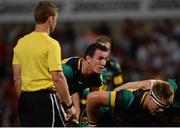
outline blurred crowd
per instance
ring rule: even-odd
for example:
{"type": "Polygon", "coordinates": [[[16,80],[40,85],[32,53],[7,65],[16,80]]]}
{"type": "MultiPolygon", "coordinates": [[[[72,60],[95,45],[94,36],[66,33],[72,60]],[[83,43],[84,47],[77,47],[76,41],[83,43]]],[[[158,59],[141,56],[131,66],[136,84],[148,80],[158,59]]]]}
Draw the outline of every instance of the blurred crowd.
{"type": "MultiPolygon", "coordinates": [[[[113,21],[91,22],[78,22],[68,22],[58,23],[57,27],[54,33],[51,34],[51,36],[60,42],[62,47],[62,57],[65,58],[73,56],[83,56],[84,51],[90,43],[93,43],[94,39],[99,35],[106,35],[112,38],[113,41],[111,55],[116,61],[120,63],[123,74],[124,80],[125,82],[139,80],[157,78],[165,80],[169,78],[175,79],[178,83],[180,79],[179,69],[180,65],[180,23],[178,19],[174,19],[172,20],[168,19],[140,20],[126,19],[124,20],[111,22],[113,21]]],[[[34,29],[34,23],[0,23],[0,34],[0,126],[18,126],[18,122],[16,113],[17,109],[17,97],[14,89],[12,75],[12,68],[11,68],[13,48],[16,44],[19,38],[30,32],[34,29]]]]}

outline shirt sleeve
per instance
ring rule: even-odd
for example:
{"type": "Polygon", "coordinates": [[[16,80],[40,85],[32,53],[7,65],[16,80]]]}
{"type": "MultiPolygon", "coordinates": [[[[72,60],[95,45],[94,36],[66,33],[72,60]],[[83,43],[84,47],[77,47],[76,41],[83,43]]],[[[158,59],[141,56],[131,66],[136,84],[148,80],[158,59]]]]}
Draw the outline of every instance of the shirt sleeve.
{"type": "Polygon", "coordinates": [[[61,55],[61,48],[58,42],[53,42],[49,48],[48,53],[48,63],[49,71],[53,71],[62,70],[61,55]]]}
{"type": "MultiPolygon", "coordinates": [[[[116,92],[115,96],[116,95],[114,101],[113,99],[114,103],[111,104],[114,104],[116,110],[117,109],[125,110],[129,108],[134,100],[134,96],[133,93],[125,89],[126,90],[121,90],[117,92],[116,92]]],[[[112,99],[114,96],[111,96],[111,100],[112,99]]]]}
{"type": "Polygon", "coordinates": [[[114,60],[114,65],[112,71],[113,69],[113,81],[114,85],[118,85],[123,83],[123,78],[121,69],[120,64],[115,61],[114,60]]]}
{"type": "Polygon", "coordinates": [[[70,66],[66,65],[67,64],[62,64],[63,72],[66,78],[68,78],[70,81],[73,77],[73,72],[70,66]]]}

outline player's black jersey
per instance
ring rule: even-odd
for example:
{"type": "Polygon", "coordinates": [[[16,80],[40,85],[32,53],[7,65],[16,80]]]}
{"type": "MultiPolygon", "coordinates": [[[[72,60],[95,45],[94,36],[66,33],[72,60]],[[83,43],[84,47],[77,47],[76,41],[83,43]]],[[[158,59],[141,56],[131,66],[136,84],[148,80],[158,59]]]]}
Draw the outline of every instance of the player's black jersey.
{"type": "Polygon", "coordinates": [[[92,86],[95,87],[100,87],[101,85],[101,81],[100,74],[94,74],[89,76],[85,78],[82,73],[81,71],[82,63],[82,58],[78,57],[70,57],[72,58],[68,58],[64,60],[63,61],[62,68],[63,66],[63,72],[67,80],[69,87],[70,94],[72,94],[76,92],[80,92],[85,89],[92,86]]]}
{"type": "Polygon", "coordinates": [[[143,104],[145,97],[146,97],[149,90],[145,90],[139,89],[132,92],[128,90],[122,90],[116,93],[116,98],[114,112],[116,120],[119,123],[123,126],[151,126],[152,120],[150,115],[147,111],[143,109],[143,104]]]}
{"type": "Polygon", "coordinates": [[[117,92],[116,93],[115,108],[116,110],[123,111],[128,111],[128,113],[141,113],[142,111],[142,105],[144,101],[144,99],[148,91],[149,90],[145,90],[140,89],[133,91],[132,92],[128,90],[121,90],[117,92]]]}

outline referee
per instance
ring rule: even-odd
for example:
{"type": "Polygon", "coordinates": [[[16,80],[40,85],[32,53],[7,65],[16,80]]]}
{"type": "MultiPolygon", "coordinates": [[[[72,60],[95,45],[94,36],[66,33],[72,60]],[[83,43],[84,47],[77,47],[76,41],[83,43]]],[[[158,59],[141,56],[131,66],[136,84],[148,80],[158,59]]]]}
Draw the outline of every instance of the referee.
{"type": "Polygon", "coordinates": [[[36,126],[37,127],[41,126],[50,127],[64,126],[64,118],[58,104],[56,93],[59,95],[66,106],[66,111],[69,118],[75,114],[75,110],[72,103],[68,90],[67,82],[62,71],[61,58],[61,50],[58,41],[50,37],[49,35],[54,29],[56,25],[58,13],[58,10],[56,6],[48,1],[40,1],[34,9],[34,16],[36,25],[34,31],[18,40],[18,42],[14,49],[13,62],[13,77],[17,93],[19,97],[19,107],[18,109],[21,126],[32,127],[36,126]]]}

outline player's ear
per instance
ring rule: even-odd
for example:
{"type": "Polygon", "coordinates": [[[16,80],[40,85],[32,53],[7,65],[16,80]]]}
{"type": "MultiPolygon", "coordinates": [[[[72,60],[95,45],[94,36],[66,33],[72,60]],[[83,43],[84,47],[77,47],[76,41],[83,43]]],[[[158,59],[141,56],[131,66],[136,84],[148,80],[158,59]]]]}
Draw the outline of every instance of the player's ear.
{"type": "Polygon", "coordinates": [[[91,57],[90,56],[86,56],[86,60],[89,64],[90,62],[91,57]]]}
{"type": "Polygon", "coordinates": [[[54,18],[55,17],[52,16],[48,17],[48,20],[49,24],[52,24],[54,19],[54,18]]]}

